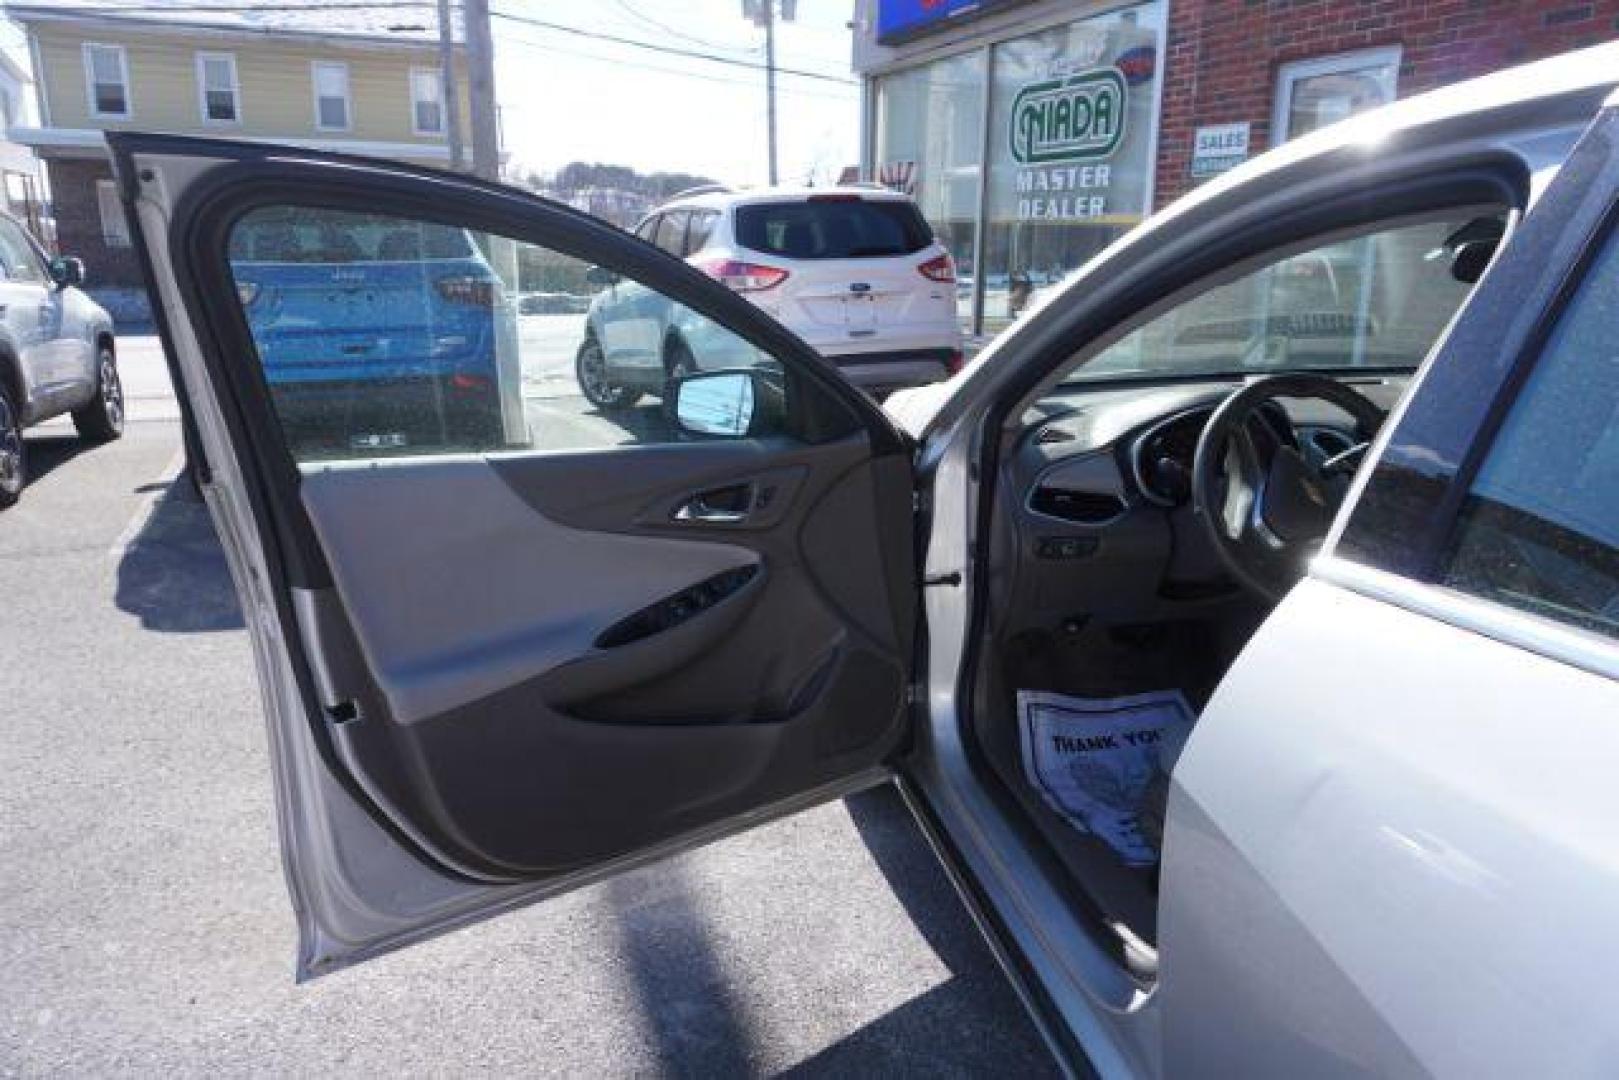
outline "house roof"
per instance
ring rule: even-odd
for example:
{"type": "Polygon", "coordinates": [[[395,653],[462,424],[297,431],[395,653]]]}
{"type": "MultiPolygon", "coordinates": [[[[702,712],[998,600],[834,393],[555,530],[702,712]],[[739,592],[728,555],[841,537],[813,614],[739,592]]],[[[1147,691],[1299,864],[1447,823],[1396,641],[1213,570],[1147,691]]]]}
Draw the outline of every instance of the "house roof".
{"type": "MultiPolygon", "coordinates": [[[[27,3],[7,3],[4,12],[18,23],[56,21],[82,22],[144,30],[190,29],[246,35],[339,37],[375,43],[390,42],[409,45],[436,44],[439,37],[436,0],[389,0],[385,3],[356,0],[264,0],[256,5],[247,0],[113,0],[109,3],[93,4],[77,0],[33,0],[27,3]]],[[[464,41],[460,12],[452,11],[452,33],[458,45],[464,41]]]]}

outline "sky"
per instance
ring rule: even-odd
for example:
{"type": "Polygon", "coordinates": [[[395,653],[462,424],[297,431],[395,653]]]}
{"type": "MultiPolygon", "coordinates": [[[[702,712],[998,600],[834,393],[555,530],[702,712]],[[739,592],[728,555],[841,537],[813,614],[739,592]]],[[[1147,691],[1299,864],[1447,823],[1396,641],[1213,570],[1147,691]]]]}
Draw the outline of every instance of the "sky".
{"type": "MultiPolygon", "coordinates": [[[[642,172],[675,171],[703,174],[735,185],[767,182],[766,97],[762,70],[626,46],[523,23],[499,13],[763,65],[763,31],[742,17],[742,0],[491,0],[496,51],[496,91],[510,167],[519,177],[530,171],[546,173],[575,160],[627,165],[642,172]]],[[[831,79],[813,79],[784,74],[778,78],[779,163],[782,182],[827,181],[858,160],[859,88],[849,68],[853,0],[798,0],[796,22],[777,25],[777,62],[781,67],[821,73],[831,79]]]]}

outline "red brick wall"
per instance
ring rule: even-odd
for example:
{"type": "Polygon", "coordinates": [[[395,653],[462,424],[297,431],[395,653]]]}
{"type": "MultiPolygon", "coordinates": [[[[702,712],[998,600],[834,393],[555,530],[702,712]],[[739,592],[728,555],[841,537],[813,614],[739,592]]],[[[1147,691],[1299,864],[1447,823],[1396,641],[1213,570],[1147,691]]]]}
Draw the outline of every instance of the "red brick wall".
{"type": "Polygon", "coordinates": [[[1171,0],[1161,130],[1158,149],[1155,205],[1161,207],[1193,186],[1189,172],[1193,130],[1200,125],[1250,121],[1250,154],[1258,154],[1270,145],[1270,126],[1278,68],[1282,63],[1368,48],[1398,45],[1402,51],[1397,91],[1401,97],[1484,73],[1619,37],[1619,0],[1208,0],[1171,0]]]}
{"type": "Polygon", "coordinates": [[[96,186],[98,180],[112,178],[110,165],[106,160],[83,159],[54,159],[47,162],[52,206],[56,218],[57,244],[60,253],[80,257],[85,261],[87,283],[92,292],[99,287],[143,288],[143,279],[132,247],[111,248],[104,242],[96,186]]]}

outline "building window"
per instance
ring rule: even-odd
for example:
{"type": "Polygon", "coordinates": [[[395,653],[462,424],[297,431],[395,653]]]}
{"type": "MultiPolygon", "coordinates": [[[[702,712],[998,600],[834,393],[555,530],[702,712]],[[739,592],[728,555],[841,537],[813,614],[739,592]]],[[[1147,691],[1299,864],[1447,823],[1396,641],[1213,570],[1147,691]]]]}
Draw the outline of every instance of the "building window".
{"type": "Polygon", "coordinates": [[[1157,106],[1166,18],[1165,4],[1155,1],[1103,13],[994,45],[990,93],[984,264],[979,270],[984,332],[997,331],[1030,307],[1046,291],[1141,221],[1151,208],[1155,156],[1157,106]]]}
{"type": "Polygon", "coordinates": [[[950,250],[958,269],[957,312],[965,330],[972,330],[974,258],[978,213],[984,114],[984,98],[988,63],[986,51],[979,49],[893,74],[878,81],[875,124],[876,148],[871,179],[913,196],[938,239],[950,250]]]}
{"type": "Polygon", "coordinates": [[[439,135],[445,131],[445,110],[442,80],[440,70],[432,68],[413,68],[410,72],[413,132],[418,135],[439,135]]]}
{"type": "Polygon", "coordinates": [[[196,71],[202,120],[206,123],[237,123],[240,119],[240,96],[235,56],[228,53],[198,53],[196,57],[196,71]]]}
{"type": "Polygon", "coordinates": [[[348,64],[340,62],[315,61],[312,66],[317,129],[323,130],[344,131],[350,127],[350,93],[348,64]]]}
{"type": "Polygon", "coordinates": [[[97,118],[123,119],[131,116],[127,59],[123,46],[87,43],[83,46],[90,116],[97,118]]]}
{"type": "Polygon", "coordinates": [[[97,180],[96,190],[103,242],[110,248],[130,247],[130,232],[115,181],[108,179],[97,180]]]}
{"type": "Polygon", "coordinates": [[[1283,65],[1279,70],[1273,126],[1273,145],[1298,137],[1363,111],[1390,103],[1395,99],[1400,53],[1398,46],[1293,62],[1283,65]]]}

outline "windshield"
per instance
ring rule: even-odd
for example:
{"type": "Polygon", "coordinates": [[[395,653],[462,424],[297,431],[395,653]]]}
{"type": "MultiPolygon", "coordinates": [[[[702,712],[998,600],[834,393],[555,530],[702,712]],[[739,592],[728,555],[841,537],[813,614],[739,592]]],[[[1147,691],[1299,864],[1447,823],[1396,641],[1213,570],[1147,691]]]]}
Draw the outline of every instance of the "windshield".
{"type": "Polygon", "coordinates": [[[812,196],[806,201],[743,205],[734,210],[736,234],[739,245],[758,252],[800,260],[891,257],[912,254],[932,244],[933,234],[914,204],[896,199],[868,200],[855,196],[812,196]]]}
{"type": "Polygon", "coordinates": [[[1501,216],[1472,214],[1400,226],[1304,251],[1212,288],[1158,316],[1082,364],[1065,382],[1261,373],[1298,369],[1416,368],[1471,290],[1479,268],[1476,256],[1488,253],[1501,235],[1501,216]]]}

